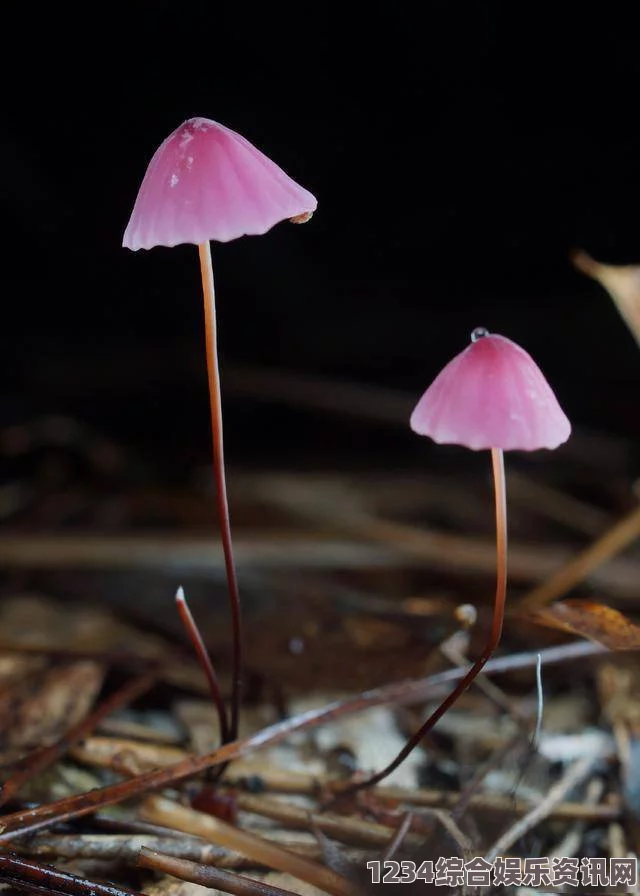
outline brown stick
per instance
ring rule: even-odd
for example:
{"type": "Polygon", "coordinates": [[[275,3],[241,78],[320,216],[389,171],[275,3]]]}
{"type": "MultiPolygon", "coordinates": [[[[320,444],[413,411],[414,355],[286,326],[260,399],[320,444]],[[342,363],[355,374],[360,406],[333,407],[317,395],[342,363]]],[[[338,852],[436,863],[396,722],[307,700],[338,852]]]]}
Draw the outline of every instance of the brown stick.
{"type": "MultiPolygon", "coordinates": [[[[235,538],[235,553],[241,563],[264,569],[300,568],[305,569],[346,569],[429,568],[468,574],[491,574],[495,568],[495,541],[435,531],[423,531],[409,525],[383,520],[367,521],[357,537],[350,539],[331,537],[315,532],[288,529],[270,532],[244,531],[235,538]]],[[[11,569],[126,569],[130,568],[184,570],[218,573],[225,567],[222,552],[209,536],[145,534],[121,536],[104,535],[16,534],[6,531],[0,541],[0,566],[11,569]]],[[[509,546],[510,581],[535,582],[552,575],[575,555],[575,551],[567,546],[516,543],[509,546]]],[[[603,568],[593,568],[591,581],[616,596],[636,598],[640,564],[632,559],[615,558],[603,568]]]]}
{"type": "MultiPolygon", "coordinates": [[[[387,846],[394,830],[385,825],[347,816],[329,813],[315,814],[307,808],[272,798],[239,793],[236,798],[239,810],[277,821],[285,827],[312,831],[316,828],[330,838],[353,846],[383,848],[387,846]]],[[[409,835],[409,843],[416,848],[421,845],[421,838],[409,835]]]]}
{"type": "MultiPolygon", "coordinates": [[[[473,794],[427,789],[410,790],[393,786],[380,786],[375,789],[375,799],[402,806],[416,806],[452,810],[454,817],[459,817],[461,798],[469,799],[465,806],[484,814],[501,815],[523,814],[531,809],[531,803],[522,799],[488,793],[473,794]]],[[[271,768],[259,772],[259,780],[267,792],[315,797],[331,784],[333,779],[328,776],[316,776],[271,768]]],[[[617,800],[593,806],[575,802],[564,802],[554,807],[550,817],[557,819],[607,822],[622,817],[621,801],[617,800]]],[[[240,763],[222,783],[234,788],[242,789],[251,773],[243,770],[240,763]]],[[[241,793],[238,797],[238,806],[243,807],[244,797],[241,793]]],[[[513,749],[513,740],[506,745],[513,749]]]]}
{"type": "Polygon", "coordinates": [[[332,870],[299,855],[290,853],[274,843],[249,832],[244,831],[217,818],[182,806],[163,797],[153,796],[148,799],[141,810],[144,818],[202,838],[208,841],[243,854],[268,868],[291,874],[299,879],[318,887],[335,896],[353,896],[355,888],[348,880],[332,870]]]}
{"type": "Polygon", "coordinates": [[[140,853],[137,863],[142,867],[149,868],[208,888],[217,889],[235,896],[295,896],[291,891],[211,866],[199,865],[194,862],[165,855],[143,848],[140,853]]]}
{"type": "Polygon", "coordinates": [[[0,878],[19,888],[24,883],[45,893],[55,892],[72,896],[142,896],[133,890],[87,880],[67,872],[58,871],[51,866],[43,865],[12,855],[0,853],[0,878]]]}
{"type": "MultiPolygon", "coordinates": [[[[45,859],[55,858],[70,859],[90,859],[127,864],[136,861],[141,848],[145,847],[153,851],[203,864],[210,864],[231,869],[242,867],[257,867],[254,862],[238,854],[205,842],[199,838],[190,837],[177,830],[166,835],[97,834],[83,835],[43,835],[18,841],[13,845],[17,854],[45,859]]],[[[277,842],[284,848],[313,859],[321,858],[321,848],[316,844],[278,837],[277,842]]]]}

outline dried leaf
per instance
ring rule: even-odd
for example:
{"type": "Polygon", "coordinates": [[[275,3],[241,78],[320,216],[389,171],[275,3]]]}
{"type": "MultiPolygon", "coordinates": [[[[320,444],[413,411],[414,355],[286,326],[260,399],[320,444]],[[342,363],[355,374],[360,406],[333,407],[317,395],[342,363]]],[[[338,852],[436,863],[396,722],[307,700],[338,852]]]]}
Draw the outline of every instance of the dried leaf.
{"type": "Polygon", "coordinates": [[[600,263],[591,258],[588,254],[581,250],[574,253],[572,259],[577,269],[598,281],[607,291],[615,303],[619,311],[640,346],[640,265],[611,266],[600,263]]]}
{"type": "Polygon", "coordinates": [[[566,600],[566,601],[539,608],[532,612],[531,616],[535,621],[553,628],[579,635],[603,645],[612,650],[633,650],[640,649],[640,627],[634,624],[618,611],[605,605],[582,600],[566,600]]]}
{"type": "Polygon", "coordinates": [[[0,607],[0,626],[3,641],[14,646],[36,646],[42,648],[64,649],[103,652],[114,651],[148,659],[165,656],[167,652],[167,642],[153,634],[123,622],[107,609],[96,605],[74,606],[72,613],[66,603],[38,595],[23,593],[5,600],[0,607]]]}
{"type": "Polygon", "coordinates": [[[20,682],[0,695],[0,761],[7,763],[14,761],[30,750],[50,744],[57,740],[71,727],[81,720],[90,709],[102,685],[105,669],[97,663],[87,661],[70,664],[45,671],[20,682]]]}
{"type": "MultiPolygon", "coordinates": [[[[72,613],[64,602],[43,596],[25,593],[8,598],[0,603],[0,624],[1,642],[15,647],[35,648],[44,651],[48,649],[122,654],[144,660],[171,657],[175,654],[170,641],[144,629],[124,622],[108,609],[95,605],[74,605],[72,613]]],[[[207,686],[201,671],[195,662],[172,662],[168,659],[163,665],[162,678],[179,687],[208,694],[207,686]]]]}

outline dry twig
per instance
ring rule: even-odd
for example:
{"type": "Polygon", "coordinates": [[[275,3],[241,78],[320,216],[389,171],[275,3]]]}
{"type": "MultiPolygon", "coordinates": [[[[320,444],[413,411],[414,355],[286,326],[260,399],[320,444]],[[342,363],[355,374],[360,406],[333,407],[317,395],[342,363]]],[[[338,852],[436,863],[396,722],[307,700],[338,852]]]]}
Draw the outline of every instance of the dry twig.
{"type": "Polygon", "coordinates": [[[335,896],[353,896],[355,889],[351,883],[337,873],[301,856],[288,852],[272,842],[237,828],[209,815],[186,808],[163,797],[153,796],[145,801],[141,812],[144,818],[202,838],[221,846],[239,852],[269,868],[291,874],[335,896]]]}
{"type": "MultiPolygon", "coordinates": [[[[266,797],[241,794],[237,796],[238,809],[277,821],[286,827],[297,829],[312,830],[314,826],[332,839],[356,846],[378,848],[386,846],[393,831],[387,826],[332,813],[312,814],[309,810],[284,801],[266,797]]],[[[407,842],[414,846],[420,846],[420,838],[408,834],[407,842]]]]}
{"type": "Polygon", "coordinates": [[[219,890],[237,896],[295,896],[292,892],[279,887],[273,886],[262,881],[258,881],[211,866],[199,865],[192,861],[166,855],[144,848],[140,852],[138,864],[143,867],[155,870],[206,887],[219,890]]]}
{"type": "Polygon", "coordinates": [[[30,892],[68,894],[68,896],[140,896],[142,895],[126,888],[87,880],[67,872],[59,871],[50,866],[45,866],[26,860],[14,855],[0,853],[0,874],[3,881],[19,889],[23,889],[30,892]]]}
{"type": "Polygon", "coordinates": [[[523,817],[503,833],[485,855],[486,861],[493,862],[497,856],[502,854],[528,832],[534,828],[543,820],[548,817],[554,807],[564,800],[567,794],[587,777],[600,757],[596,755],[583,757],[575,762],[567,771],[561,780],[549,790],[546,796],[532,809],[523,817]]]}
{"type": "Polygon", "coordinates": [[[609,529],[598,539],[582,552],[562,566],[540,585],[529,592],[519,604],[519,610],[525,611],[538,607],[562,596],[585,579],[596,569],[619,553],[640,537],[640,506],[638,506],[609,529]]]}

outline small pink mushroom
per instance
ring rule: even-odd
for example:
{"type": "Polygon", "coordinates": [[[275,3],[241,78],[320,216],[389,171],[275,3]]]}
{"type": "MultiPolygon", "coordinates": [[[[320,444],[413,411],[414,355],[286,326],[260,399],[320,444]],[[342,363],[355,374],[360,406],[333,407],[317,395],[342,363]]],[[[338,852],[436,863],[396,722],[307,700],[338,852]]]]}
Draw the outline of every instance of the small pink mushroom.
{"type": "Polygon", "coordinates": [[[471,335],[471,344],[444,368],[420,399],[410,418],[411,428],[419,434],[428,436],[438,443],[462,445],[473,450],[487,449],[491,450],[495,497],[497,556],[497,583],[491,634],[480,656],[452,692],[408,741],[398,755],[386,768],[348,790],[353,791],[379,783],[398,767],[469,686],[485,665],[499,644],[503,627],[507,578],[507,528],[506,489],[503,450],[521,450],[554,449],[567,440],[571,431],[571,425],[541,371],[527,352],[506,337],[490,334],[485,328],[477,328],[471,335]]]}
{"type": "Polygon", "coordinates": [[[215,297],[210,240],[225,242],[241,236],[263,234],[282,220],[289,219],[296,223],[308,221],[317,206],[317,200],[242,136],[217,122],[204,118],[193,118],[184,122],[161,145],[152,158],[140,188],[131,217],[124,234],[123,245],[133,250],[190,243],[198,246],[204,298],[207,363],[213,440],[213,456],[217,493],[217,504],[232,613],[233,639],[233,688],[229,734],[231,740],[236,738],[240,699],[243,653],[239,594],[233,552],[225,477],[221,394],[217,347],[215,297]]]}
{"type": "Polygon", "coordinates": [[[554,449],[569,438],[571,427],[552,390],[539,368],[528,353],[514,342],[500,335],[490,334],[482,327],[472,333],[470,345],[446,365],[420,399],[410,418],[411,428],[418,434],[428,436],[438,444],[458,444],[474,450],[494,449],[531,451],[543,448],[554,449]]]}

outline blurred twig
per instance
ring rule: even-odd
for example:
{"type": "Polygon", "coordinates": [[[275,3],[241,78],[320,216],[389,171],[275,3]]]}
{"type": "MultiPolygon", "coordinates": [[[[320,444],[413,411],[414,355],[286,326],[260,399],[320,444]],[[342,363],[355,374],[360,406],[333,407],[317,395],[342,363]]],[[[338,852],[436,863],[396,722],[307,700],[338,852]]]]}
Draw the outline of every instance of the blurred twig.
{"type": "MultiPolygon", "coordinates": [[[[565,564],[545,581],[526,595],[521,602],[519,609],[528,610],[547,603],[562,596],[590,575],[597,568],[624,549],[640,537],[640,504],[587,548],[565,564]]],[[[638,587],[636,583],[636,597],[638,592],[638,587]]],[[[640,582],[640,576],[636,581],[640,582]]]]}
{"type": "MultiPolygon", "coordinates": [[[[287,531],[264,533],[239,532],[234,541],[238,563],[246,569],[291,567],[323,569],[422,567],[469,573],[492,573],[495,562],[495,545],[488,539],[469,538],[446,533],[422,531],[412,526],[374,520],[357,541],[339,540],[314,532],[287,531]],[[383,544],[371,544],[361,540],[363,535],[383,544]]],[[[29,568],[124,569],[132,567],[186,572],[207,571],[222,575],[224,567],[221,548],[212,538],[205,536],[128,535],[124,536],[46,535],[19,535],[6,532],[0,540],[0,565],[9,569],[29,568]]],[[[509,560],[511,580],[535,581],[545,578],[570,561],[573,553],[569,548],[520,544],[511,544],[509,560]]],[[[595,560],[590,566],[592,582],[621,597],[635,597],[640,576],[640,564],[628,559],[619,559],[598,570],[595,560]]],[[[635,517],[626,525],[638,525],[635,517]]]]}

